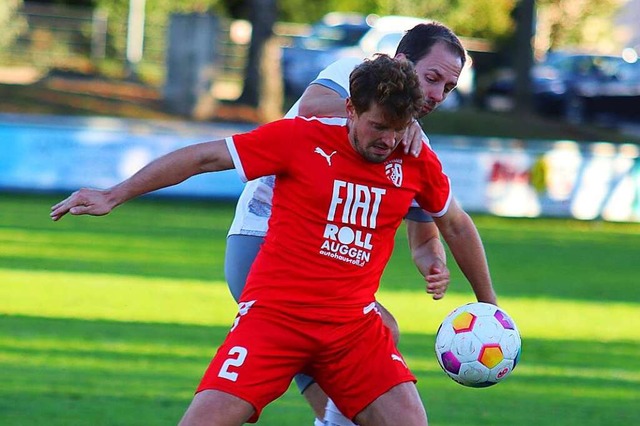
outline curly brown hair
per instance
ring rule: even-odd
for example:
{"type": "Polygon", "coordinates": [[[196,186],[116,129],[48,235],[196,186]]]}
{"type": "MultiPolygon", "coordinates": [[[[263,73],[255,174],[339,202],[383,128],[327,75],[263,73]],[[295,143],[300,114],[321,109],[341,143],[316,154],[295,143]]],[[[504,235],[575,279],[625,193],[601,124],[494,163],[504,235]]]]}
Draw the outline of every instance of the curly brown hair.
{"type": "Polygon", "coordinates": [[[379,54],[373,59],[367,59],[350,73],[350,97],[356,113],[359,115],[367,111],[374,103],[380,106],[386,119],[392,122],[407,120],[412,117],[417,117],[423,106],[424,101],[418,78],[411,62],[403,59],[394,59],[387,55],[379,54]]]}

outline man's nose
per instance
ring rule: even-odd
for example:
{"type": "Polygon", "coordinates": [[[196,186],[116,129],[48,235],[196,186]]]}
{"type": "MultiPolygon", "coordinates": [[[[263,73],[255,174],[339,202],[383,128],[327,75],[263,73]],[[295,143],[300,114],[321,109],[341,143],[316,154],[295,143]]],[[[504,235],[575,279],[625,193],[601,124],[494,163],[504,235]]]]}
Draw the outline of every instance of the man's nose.
{"type": "Polygon", "coordinates": [[[436,86],[430,89],[427,93],[426,100],[432,102],[439,103],[443,101],[445,97],[445,92],[444,87],[436,86]]]}
{"type": "Polygon", "coordinates": [[[390,147],[394,146],[397,140],[401,138],[402,134],[393,130],[388,130],[383,133],[382,138],[381,138],[384,144],[390,147]]]}

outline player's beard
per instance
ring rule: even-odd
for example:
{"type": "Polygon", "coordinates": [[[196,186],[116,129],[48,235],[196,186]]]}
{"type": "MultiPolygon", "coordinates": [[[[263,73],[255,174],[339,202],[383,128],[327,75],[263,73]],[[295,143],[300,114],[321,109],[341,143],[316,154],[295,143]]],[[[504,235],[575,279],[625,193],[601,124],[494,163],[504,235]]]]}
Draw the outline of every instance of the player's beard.
{"type": "Polygon", "coordinates": [[[373,163],[381,163],[386,160],[397,146],[400,142],[396,142],[393,148],[387,150],[386,154],[378,153],[373,151],[376,145],[384,146],[384,150],[385,149],[389,148],[381,142],[378,144],[374,142],[371,143],[366,146],[362,144],[358,137],[357,129],[355,127],[353,130],[353,140],[352,144],[355,150],[366,160],[373,163]]]}
{"type": "Polygon", "coordinates": [[[435,110],[438,107],[439,103],[434,102],[425,100],[424,106],[423,107],[419,114],[419,119],[421,119],[425,117],[435,110]]]}

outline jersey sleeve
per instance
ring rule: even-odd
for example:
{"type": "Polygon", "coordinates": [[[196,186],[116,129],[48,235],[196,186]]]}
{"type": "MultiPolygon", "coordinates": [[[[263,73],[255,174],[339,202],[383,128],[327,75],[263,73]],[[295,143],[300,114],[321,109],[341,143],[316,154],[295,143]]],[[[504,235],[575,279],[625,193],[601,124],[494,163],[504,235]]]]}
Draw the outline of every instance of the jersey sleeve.
{"type": "Polygon", "coordinates": [[[408,212],[403,219],[418,222],[423,222],[421,223],[429,222],[433,222],[433,218],[418,205],[418,203],[414,200],[411,205],[408,212]]]}
{"type": "Polygon", "coordinates": [[[450,181],[449,177],[445,174],[441,162],[437,156],[429,146],[424,146],[419,158],[422,162],[421,175],[421,187],[415,198],[418,204],[432,217],[442,217],[447,211],[452,199],[452,194],[450,181]]]}
{"type": "Polygon", "coordinates": [[[349,77],[354,68],[362,62],[362,60],[355,58],[343,58],[331,64],[320,72],[316,78],[309,84],[318,84],[328,88],[336,92],[342,98],[347,98],[349,95],[349,77]]]}
{"type": "Polygon", "coordinates": [[[261,126],[249,132],[235,135],[224,139],[231,155],[234,166],[242,181],[246,182],[262,176],[283,174],[287,170],[288,161],[291,157],[292,141],[296,141],[295,132],[295,119],[283,119],[261,126]]]}
{"type": "MultiPolygon", "coordinates": [[[[328,88],[336,92],[342,98],[346,99],[349,95],[349,77],[351,72],[361,61],[356,58],[343,58],[331,64],[320,72],[316,78],[309,84],[317,84],[328,88]]],[[[284,117],[287,118],[293,118],[299,114],[299,108],[301,101],[300,97],[287,112],[284,117]]]]}

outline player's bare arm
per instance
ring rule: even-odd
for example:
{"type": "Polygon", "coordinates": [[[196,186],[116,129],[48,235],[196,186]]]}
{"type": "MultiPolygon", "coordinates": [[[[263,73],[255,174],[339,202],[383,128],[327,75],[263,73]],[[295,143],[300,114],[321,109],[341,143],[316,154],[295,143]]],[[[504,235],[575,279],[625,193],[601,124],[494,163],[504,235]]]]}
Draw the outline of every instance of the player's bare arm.
{"type": "Polygon", "coordinates": [[[52,206],[50,216],[52,220],[57,221],[66,214],[79,215],[85,214],[99,216],[108,214],[116,207],[125,202],[141,195],[163,188],[175,185],[193,176],[201,173],[225,170],[233,168],[233,163],[229,152],[224,140],[220,140],[188,146],[165,155],[153,161],[129,178],[113,187],[103,190],[84,188],[77,191],[64,200],[52,206]]]}
{"type": "Polygon", "coordinates": [[[413,260],[421,274],[424,276],[426,283],[426,292],[432,295],[434,300],[438,300],[444,297],[450,281],[450,273],[446,265],[446,254],[436,225],[432,222],[419,222],[407,219],[406,223],[409,245],[413,260]]]}
{"type": "Polygon", "coordinates": [[[340,97],[340,95],[335,91],[319,84],[310,84],[306,89],[301,97],[298,111],[299,115],[307,117],[314,116],[327,116],[346,117],[345,99],[340,97]]]}
{"type": "MultiPolygon", "coordinates": [[[[307,117],[314,116],[327,116],[346,117],[345,99],[340,97],[340,95],[335,91],[319,84],[312,84],[307,87],[300,100],[298,115],[307,117]]],[[[414,120],[406,130],[401,141],[405,154],[411,153],[412,155],[417,157],[421,151],[423,144],[423,132],[417,120],[414,120]]]]}
{"type": "Polygon", "coordinates": [[[461,270],[470,283],[478,301],[497,304],[496,295],[493,288],[485,252],[483,245],[476,227],[472,220],[466,212],[460,208],[456,201],[452,200],[447,213],[439,218],[433,218],[461,270]]]}

